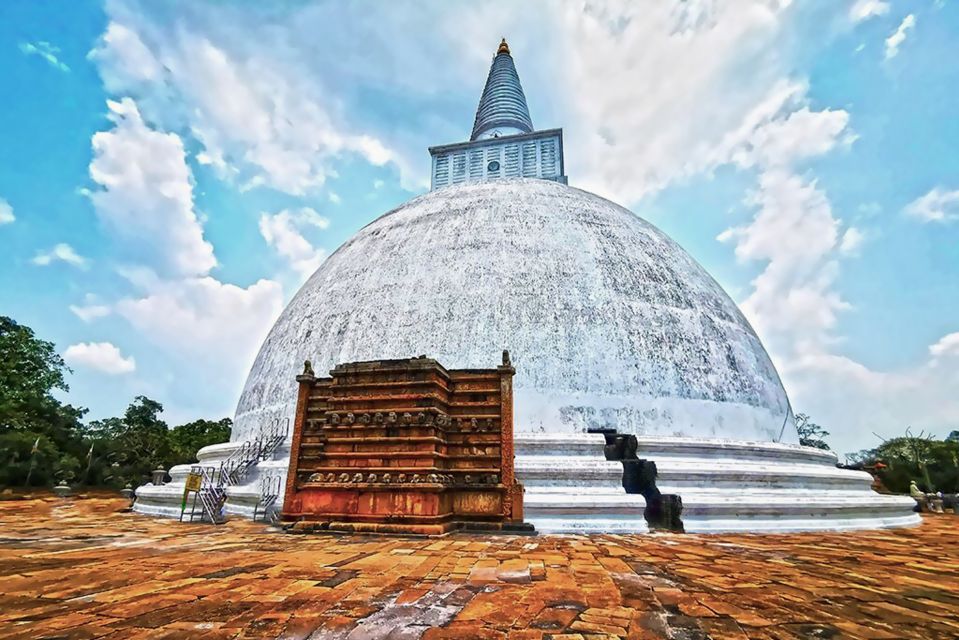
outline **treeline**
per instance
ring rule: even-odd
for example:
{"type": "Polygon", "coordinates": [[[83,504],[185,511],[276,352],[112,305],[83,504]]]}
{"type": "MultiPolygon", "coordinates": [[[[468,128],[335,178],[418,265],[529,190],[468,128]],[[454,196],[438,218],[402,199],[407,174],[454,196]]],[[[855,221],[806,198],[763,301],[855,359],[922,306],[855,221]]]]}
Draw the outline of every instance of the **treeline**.
{"type": "Polygon", "coordinates": [[[149,480],[152,470],[160,466],[168,470],[172,465],[193,462],[198,448],[230,439],[231,419],[198,420],[171,428],[159,417],[163,409],[160,403],[143,396],[137,396],[121,416],[84,423],[85,409],[61,402],[53,394],[55,390],[68,391],[65,375],[69,370],[51,342],[38,339],[32,330],[8,317],[0,316],[0,487],[48,486],[63,480],[73,485],[121,487],[128,483],[136,486],[149,480]]]}
{"type": "MultiPolygon", "coordinates": [[[[915,437],[907,427],[905,435],[887,440],[877,447],[846,455],[847,464],[839,466],[853,469],[866,470],[878,478],[882,488],[893,493],[908,493],[911,480],[916,482],[920,489],[928,493],[941,492],[945,494],[959,493],[959,430],[953,430],[945,440],[939,440],[930,435],[922,433],[915,437]]],[[[796,414],[796,422],[800,444],[826,450],[831,449],[824,439],[830,434],[823,427],[813,422],[807,414],[796,414]]]]}
{"type": "Polygon", "coordinates": [[[852,468],[866,469],[878,477],[886,489],[895,493],[908,493],[910,481],[915,480],[920,489],[929,493],[940,492],[947,494],[959,492],[959,431],[952,431],[944,441],[925,434],[913,435],[908,428],[905,435],[887,440],[874,449],[863,450],[847,456],[852,468]]]}

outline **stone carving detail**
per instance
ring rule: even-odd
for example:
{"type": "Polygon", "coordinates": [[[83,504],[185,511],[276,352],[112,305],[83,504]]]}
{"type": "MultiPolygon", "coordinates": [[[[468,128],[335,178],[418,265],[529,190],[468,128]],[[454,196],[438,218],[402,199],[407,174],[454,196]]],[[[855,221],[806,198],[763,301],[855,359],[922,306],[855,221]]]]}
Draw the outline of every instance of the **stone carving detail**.
{"type": "Polygon", "coordinates": [[[627,434],[619,434],[613,429],[598,430],[605,438],[604,455],[607,460],[620,462],[623,466],[622,484],[627,494],[642,494],[646,502],[645,517],[650,528],[663,529],[682,532],[684,528],[681,520],[682,508],[681,496],[674,494],[662,494],[656,485],[657,469],[655,462],[637,458],[638,442],[635,435],[627,434]]]}

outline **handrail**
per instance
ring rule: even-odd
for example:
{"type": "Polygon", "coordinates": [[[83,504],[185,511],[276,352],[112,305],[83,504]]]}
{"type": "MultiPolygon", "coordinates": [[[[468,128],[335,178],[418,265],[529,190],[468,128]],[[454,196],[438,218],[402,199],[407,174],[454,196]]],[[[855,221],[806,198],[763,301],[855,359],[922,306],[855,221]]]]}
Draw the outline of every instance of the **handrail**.
{"type": "Polygon", "coordinates": [[[187,510],[187,496],[191,491],[195,493],[189,516],[191,522],[195,519],[197,497],[201,504],[200,521],[206,519],[215,524],[224,523],[223,510],[227,497],[226,487],[240,485],[250,469],[271,456],[285,440],[289,431],[289,418],[282,420],[276,417],[265,430],[262,426],[255,440],[244,441],[227,458],[220,462],[219,467],[195,465],[191,468],[191,475],[197,475],[200,479],[200,486],[198,490],[185,489],[180,518],[181,522],[187,510]]]}

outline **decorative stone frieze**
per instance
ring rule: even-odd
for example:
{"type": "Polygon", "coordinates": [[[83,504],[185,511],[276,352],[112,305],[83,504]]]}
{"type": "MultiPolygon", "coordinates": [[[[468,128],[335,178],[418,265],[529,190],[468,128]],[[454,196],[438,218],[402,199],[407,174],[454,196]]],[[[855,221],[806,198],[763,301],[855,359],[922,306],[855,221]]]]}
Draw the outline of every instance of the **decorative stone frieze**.
{"type": "Polygon", "coordinates": [[[485,530],[532,531],[532,525],[523,525],[522,490],[513,473],[512,378],[515,372],[505,351],[503,365],[494,369],[447,370],[434,360],[424,357],[401,360],[368,361],[336,365],[329,378],[316,378],[310,366],[297,379],[300,385],[283,516],[293,530],[326,530],[441,534],[456,529],[473,527],[485,530]]]}

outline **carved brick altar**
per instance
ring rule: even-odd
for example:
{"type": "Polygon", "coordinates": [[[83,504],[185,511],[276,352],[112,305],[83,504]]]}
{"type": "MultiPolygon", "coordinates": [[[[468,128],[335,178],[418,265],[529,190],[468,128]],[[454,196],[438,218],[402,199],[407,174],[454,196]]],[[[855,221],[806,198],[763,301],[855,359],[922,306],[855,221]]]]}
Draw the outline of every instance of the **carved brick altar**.
{"type": "Polygon", "coordinates": [[[296,530],[322,529],[364,532],[438,534],[461,528],[488,530],[531,531],[532,526],[523,524],[523,487],[515,481],[513,460],[512,379],[515,372],[505,351],[502,365],[494,369],[447,370],[435,360],[423,357],[401,360],[368,361],[336,365],[329,378],[316,378],[308,361],[303,374],[297,377],[299,391],[282,519],[296,530]]]}

